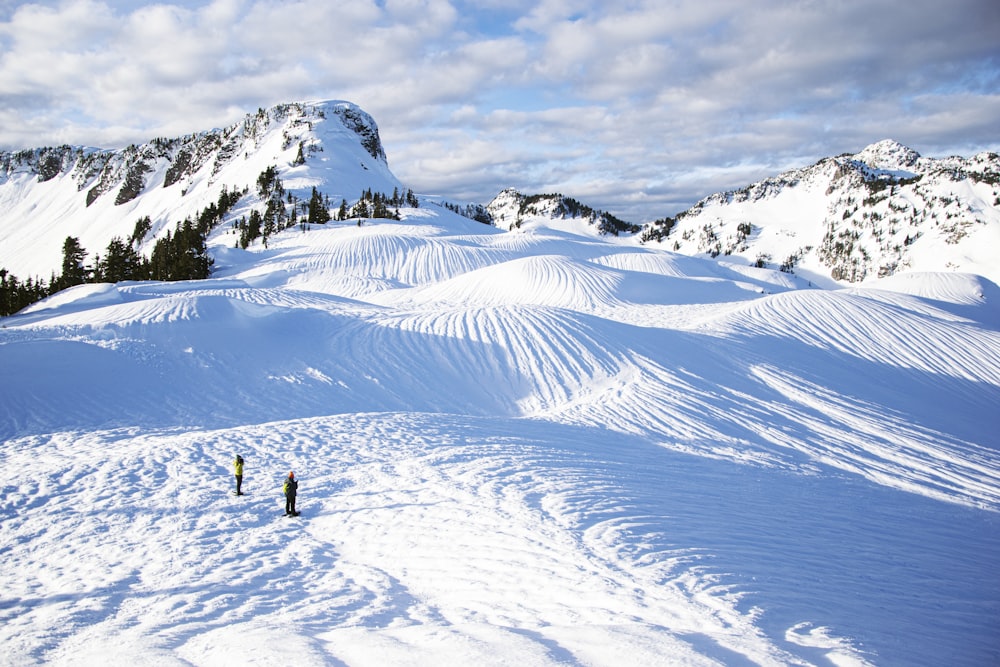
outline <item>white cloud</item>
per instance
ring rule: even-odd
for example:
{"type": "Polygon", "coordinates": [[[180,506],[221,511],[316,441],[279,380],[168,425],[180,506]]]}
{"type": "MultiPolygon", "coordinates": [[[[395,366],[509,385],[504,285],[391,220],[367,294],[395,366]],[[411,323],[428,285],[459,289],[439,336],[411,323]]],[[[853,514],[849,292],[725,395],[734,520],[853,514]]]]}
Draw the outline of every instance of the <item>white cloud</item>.
{"type": "Polygon", "coordinates": [[[639,221],[672,213],[724,183],[735,188],[752,174],[766,175],[799,160],[854,150],[889,136],[923,151],[995,149],[1000,59],[994,43],[1000,24],[1000,4],[975,0],[895,2],[875,0],[832,3],[598,0],[380,0],[228,0],[145,3],[105,0],[65,0],[57,3],[0,3],[0,148],[16,148],[67,142],[110,146],[224,125],[261,106],[302,99],[349,98],[376,116],[394,171],[414,186],[484,201],[504,186],[556,190],[639,221]]]}

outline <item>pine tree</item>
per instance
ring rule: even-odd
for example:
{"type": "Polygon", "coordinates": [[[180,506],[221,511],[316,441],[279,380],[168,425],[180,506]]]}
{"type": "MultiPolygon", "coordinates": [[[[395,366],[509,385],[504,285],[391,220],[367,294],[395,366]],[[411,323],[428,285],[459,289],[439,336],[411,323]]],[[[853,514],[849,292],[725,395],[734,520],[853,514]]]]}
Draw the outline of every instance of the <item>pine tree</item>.
{"type": "Polygon", "coordinates": [[[125,280],[140,280],[146,278],[143,260],[128,241],[115,236],[109,243],[104,258],[96,261],[95,279],[106,282],[117,282],[125,280]]]}
{"type": "Polygon", "coordinates": [[[146,216],[137,220],[130,240],[133,245],[140,245],[152,227],[151,217],[146,216]]]}
{"type": "Polygon", "coordinates": [[[241,222],[240,228],[241,230],[240,245],[244,250],[255,240],[260,237],[263,220],[261,214],[256,210],[252,210],[250,214],[249,221],[245,222],[241,222]]]}
{"type": "Polygon", "coordinates": [[[74,237],[67,237],[63,245],[63,252],[62,273],[58,280],[57,291],[69,287],[86,283],[87,273],[83,261],[87,254],[80,244],[79,239],[74,237]]]}
{"type": "Polygon", "coordinates": [[[50,291],[42,279],[32,280],[30,277],[23,283],[5,269],[0,269],[0,316],[7,316],[15,313],[49,295],[50,291]]]}
{"type": "Polygon", "coordinates": [[[361,198],[352,209],[350,216],[352,218],[369,218],[369,210],[366,202],[364,198],[361,198]]]}
{"type": "Polygon", "coordinates": [[[309,202],[308,223],[325,224],[331,219],[329,211],[317,189],[313,186],[311,197],[309,202]]]}

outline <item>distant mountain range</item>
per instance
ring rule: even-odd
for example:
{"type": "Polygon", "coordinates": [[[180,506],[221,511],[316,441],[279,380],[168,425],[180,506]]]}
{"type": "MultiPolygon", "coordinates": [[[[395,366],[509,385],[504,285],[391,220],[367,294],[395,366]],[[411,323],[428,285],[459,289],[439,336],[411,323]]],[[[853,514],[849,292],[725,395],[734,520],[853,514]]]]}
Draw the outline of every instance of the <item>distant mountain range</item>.
{"type": "MultiPolygon", "coordinates": [[[[888,139],[872,145],[857,154],[832,157],[735,190],[707,196],[688,210],[643,225],[626,221],[560,194],[523,194],[507,188],[487,205],[425,199],[462,215],[512,231],[529,221],[577,219],[593,233],[634,239],[635,243],[660,244],[682,254],[704,255],[793,272],[821,282],[850,283],[906,271],[954,271],[974,273],[1000,281],[1000,155],[985,152],[968,158],[931,159],[888,139]]],[[[275,195],[255,187],[265,171],[280,178],[286,219],[304,215],[314,188],[333,213],[344,203],[351,207],[367,193],[397,194],[404,186],[390,171],[375,121],[362,109],[346,101],[283,104],[253,113],[229,127],[112,150],[64,146],[0,153],[0,267],[20,276],[35,275],[45,279],[59,270],[63,240],[74,236],[91,255],[99,254],[114,237],[131,238],[138,252],[149,252],[154,244],[186,218],[199,216],[225,193],[243,193],[240,203],[227,214],[234,221],[268,205],[275,195]],[[138,221],[148,218],[148,232],[135,239],[138,221]]]]}
{"type": "Polygon", "coordinates": [[[858,153],[826,158],[809,167],[792,170],[732,191],[713,194],[680,213],[638,227],[559,195],[525,195],[506,189],[486,207],[497,226],[514,229],[530,220],[578,217],[588,219],[601,234],[636,234],[639,243],[657,243],[682,254],[707,256],[802,274],[818,282],[853,283],[907,271],[972,272],[1000,283],[1000,155],[983,152],[972,157],[922,158],[917,152],[890,139],[873,144],[858,153]]]}
{"type": "Polygon", "coordinates": [[[739,257],[754,264],[772,266],[842,282],[855,282],[905,271],[955,271],[975,273],[1000,282],[1000,155],[984,152],[969,158],[929,159],[894,141],[884,139],[855,154],[826,158],[806,168],[788,171],[737,190],[713,194],[686,211],[644,226],[642,240],[663,243],[680,253],[739,257]]]}

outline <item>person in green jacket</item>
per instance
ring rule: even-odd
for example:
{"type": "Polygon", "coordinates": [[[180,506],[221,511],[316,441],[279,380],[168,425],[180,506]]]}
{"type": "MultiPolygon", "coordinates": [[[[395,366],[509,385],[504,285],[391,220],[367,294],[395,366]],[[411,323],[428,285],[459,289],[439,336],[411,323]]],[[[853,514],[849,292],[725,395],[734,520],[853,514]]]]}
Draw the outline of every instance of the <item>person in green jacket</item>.
{"type": "Polygon", "coordinates": [[[239,496],[243,495],[241,489],[243,477],[244,460],[240,455],[236,455],[234,462],[236,485],[236,495],[239,496]]]}

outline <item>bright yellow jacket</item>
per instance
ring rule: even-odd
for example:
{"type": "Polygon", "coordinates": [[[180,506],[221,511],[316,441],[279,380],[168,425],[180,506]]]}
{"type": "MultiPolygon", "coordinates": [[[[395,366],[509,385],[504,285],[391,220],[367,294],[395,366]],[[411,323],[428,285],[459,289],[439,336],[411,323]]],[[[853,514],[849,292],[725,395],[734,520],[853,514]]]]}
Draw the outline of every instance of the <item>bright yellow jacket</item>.
{"type": "Polygon", "coordinates": [[[241,457],[237,457],[234,462],[235,471],[235,475],[242,476],[243,472],[243,465],[244,463],[241,457]]]}

